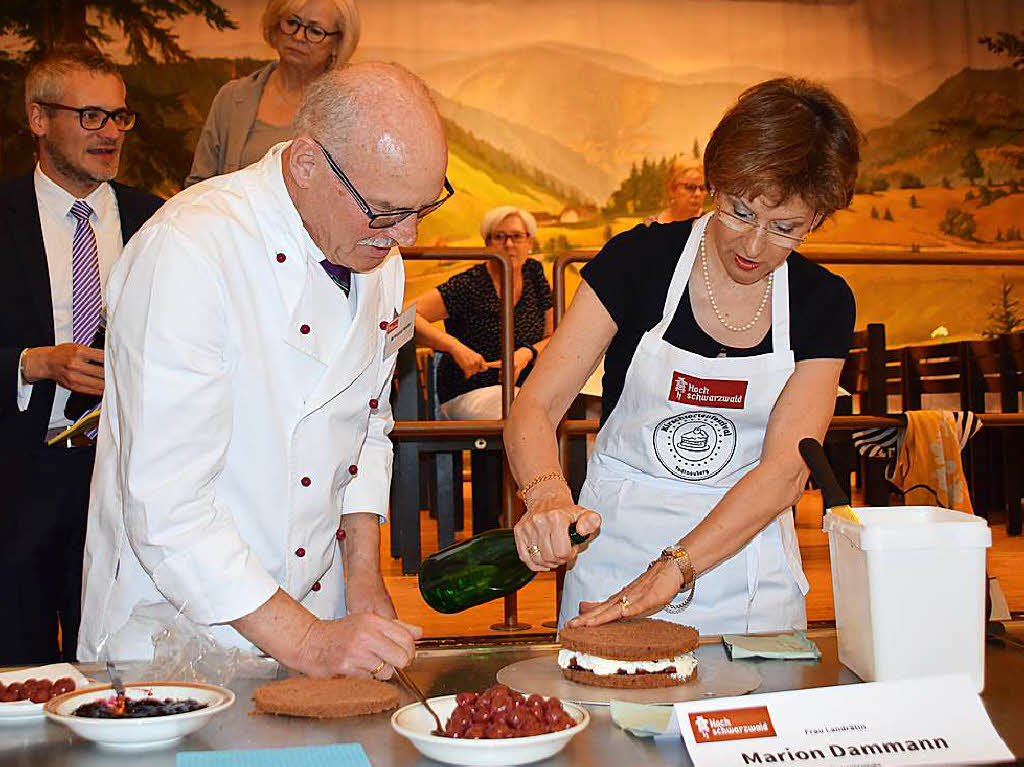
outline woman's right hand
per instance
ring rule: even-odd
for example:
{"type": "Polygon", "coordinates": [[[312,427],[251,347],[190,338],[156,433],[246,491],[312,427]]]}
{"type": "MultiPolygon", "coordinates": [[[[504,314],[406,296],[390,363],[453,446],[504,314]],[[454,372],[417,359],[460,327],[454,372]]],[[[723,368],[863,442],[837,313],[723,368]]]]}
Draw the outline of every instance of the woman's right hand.
{"type": "Polygon", "coordinates": [[[575,521],[577,534],[589,537],[598,532],[602,521],[599,514],[573,503],[567,492],[562,496],[552,496],[539,498],[532,502],[530,508],[517,523],[514,528],[514,535],[519,556],[529,569],[539,572],[552,570],[564,564],[573,565],[579,549],[570,542],[568,531],[570,525],[575,521]]]}
{"type": "Polygon", "coordinates": [[[486,371],[489,367],[483,356],[460,342],[451,352],[453,359],[460,368],[467,379],[479,373],[486,371]]]}

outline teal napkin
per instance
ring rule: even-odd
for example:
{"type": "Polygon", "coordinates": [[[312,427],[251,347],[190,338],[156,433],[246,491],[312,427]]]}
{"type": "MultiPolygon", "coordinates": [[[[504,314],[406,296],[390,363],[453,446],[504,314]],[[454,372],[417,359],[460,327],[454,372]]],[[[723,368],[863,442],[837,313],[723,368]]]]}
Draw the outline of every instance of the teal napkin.
{"type": "Polygon", "coordinates": [[[726,649],[732,660],[751,658],[788,659],[808,659],[815,660],[821,657],[821,650],[802,632],[767,636],[723,635],[722,639],[726,649]]]}
{"type": "Polygon", "coordinates": [[[179,752],[176,756],[176,767],[372,767],[361,745],[356,743],[315,746],[221,751],[205,751],[179,752]]]}

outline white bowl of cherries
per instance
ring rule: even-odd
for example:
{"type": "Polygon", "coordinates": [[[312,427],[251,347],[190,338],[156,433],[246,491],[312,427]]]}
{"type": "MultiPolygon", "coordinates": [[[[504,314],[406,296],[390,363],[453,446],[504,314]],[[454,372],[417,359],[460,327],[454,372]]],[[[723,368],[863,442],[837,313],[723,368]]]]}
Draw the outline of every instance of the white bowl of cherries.
{"type": "Polygon", "coordinates": [[[470,692],[431,698],[428,702],[445,725],[443,734],[437,734],[436,725],[430,714],[420,702],[405,706],[392,715],[392,727],[426,757],[450,764],[477,767],[529,764],[558,754],[589,722],[589,713],[581,707],[538,695],[523,696],[504,685],[496,685],[478,694],[470,692]]]}

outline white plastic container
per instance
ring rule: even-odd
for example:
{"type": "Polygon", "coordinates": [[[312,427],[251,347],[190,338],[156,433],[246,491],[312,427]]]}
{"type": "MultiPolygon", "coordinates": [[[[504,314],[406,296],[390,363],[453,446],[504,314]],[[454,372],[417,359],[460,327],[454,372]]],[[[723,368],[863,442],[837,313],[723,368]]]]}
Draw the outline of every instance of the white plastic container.
{"type": "Polygon", "coordinates": [[[957,672],[969,674],[979,693],[984,685],[985,549],[991,546],[991,533],[984,518],[936,507],[906,506],[855,508],[860,524],[826,513],[823,527],[828,532],[840,661],[865,681],[884,681],[957,672]]]}

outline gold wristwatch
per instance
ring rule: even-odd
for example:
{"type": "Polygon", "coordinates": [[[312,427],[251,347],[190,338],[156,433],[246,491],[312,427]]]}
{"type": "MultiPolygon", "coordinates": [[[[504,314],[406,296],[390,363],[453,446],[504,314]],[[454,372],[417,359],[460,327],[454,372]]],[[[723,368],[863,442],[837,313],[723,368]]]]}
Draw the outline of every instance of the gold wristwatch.
{"type": "Polygon", "coordinates": [[[682,582],[679,591],[680,593],[688,589],[694,578],[694,570],[687,551],[681,544],[674,544],[664,549],[661,553],[660,560],[673,562],[678,568],[682,576],[682,582]]]}

